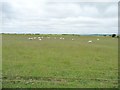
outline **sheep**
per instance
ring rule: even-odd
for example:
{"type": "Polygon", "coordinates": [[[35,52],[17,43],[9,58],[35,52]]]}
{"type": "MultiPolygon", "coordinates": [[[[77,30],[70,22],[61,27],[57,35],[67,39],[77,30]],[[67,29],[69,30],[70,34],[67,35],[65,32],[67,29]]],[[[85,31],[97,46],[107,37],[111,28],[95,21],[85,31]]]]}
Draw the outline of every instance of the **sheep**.
{"type": "Polygon", "coordinates": [[[100,38],[96,39],[99,40],[99,39],[100,38]]]}
{"type": "Polygon", "coordinates": [[[89,40],[88,43],[92,43],[92,40],[89,40]]]}
{"type": "Polygon", "coordinates": [[[28,38],[29,40],[33,40],[33,38],[28,38]]]}
{"type": "Polygon", "coordinates": [[[41,40],[43,39],[38,39],[41,40]]]}
{"type": "Polygon", "coordinates": [[[33,38],[36,39],[36,37],[33,38]]]}
{"type": "Polygon", "coordinates": [[[73,38],[72,40],[74,40],[73,38]]]}
{"type": "Polygon", "coordinates": [[[62,39],[62,37],[59,38],[62,39]]]}

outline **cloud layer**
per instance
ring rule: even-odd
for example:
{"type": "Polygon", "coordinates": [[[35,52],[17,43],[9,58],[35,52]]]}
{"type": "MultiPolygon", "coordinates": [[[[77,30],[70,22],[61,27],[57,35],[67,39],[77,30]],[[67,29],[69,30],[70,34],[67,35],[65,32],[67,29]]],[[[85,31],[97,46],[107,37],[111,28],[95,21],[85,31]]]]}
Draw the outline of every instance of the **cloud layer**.
{"type": "Polygon", "coordinates": [[[2,12],[2,32],[12,32],[23,33],[21,32],[30,33],[70,33],[85,34],[104,33],[117,33],[118,31],[118,9],[117,2],[77,2],[70,0],[68,1],[70,2],[56,2],[53,0],[50,3],[50,0],[5,0],[5,1],[0,3],[2,3],[2,12]]]}

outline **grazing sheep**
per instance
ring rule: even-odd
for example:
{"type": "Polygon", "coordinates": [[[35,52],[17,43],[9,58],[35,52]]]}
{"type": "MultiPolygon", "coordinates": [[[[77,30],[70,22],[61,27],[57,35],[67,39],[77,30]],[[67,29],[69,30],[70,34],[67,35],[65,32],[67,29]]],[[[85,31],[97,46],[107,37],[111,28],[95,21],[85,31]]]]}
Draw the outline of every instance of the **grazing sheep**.
{"type": "Polygon", "coordinates": [[[62,39],[62,37],[59,38],[62,39]]]}
{"type": "Polygon", "coordinates": [[[41,40],[43,39],[38,39],[41,40]]]}
{"type": "Polygon", "coordinates": [[[28,38],[29,40],[33,40],[33,38],[28,38]]]}
{"type": "Polygon", "coordinates": [[[92,43],[92,40],[89,40],[88,43],[92,43]]]}
{"type": "Polygon", "coordinates": [[[36,37],[33,38],[36,39],[36,37]]]}
{"type": "Polygon", "coordinates": [[[74,40],[73,38],[72,40],[74,40]]]}
{"type": "Polygon", "coordinates": [[[99,40],[98,38],[97,40],[99,40]]]}

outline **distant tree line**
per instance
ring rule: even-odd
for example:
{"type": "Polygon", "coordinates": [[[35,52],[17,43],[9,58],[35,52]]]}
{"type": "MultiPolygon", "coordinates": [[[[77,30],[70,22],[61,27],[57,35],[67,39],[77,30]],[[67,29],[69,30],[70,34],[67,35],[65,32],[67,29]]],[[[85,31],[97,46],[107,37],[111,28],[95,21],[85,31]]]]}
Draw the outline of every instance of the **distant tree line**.
{"type": "Polygon", "coordinates": [[[119,35],[114,34],[111,35],[114,39],[115,37],[119,38],[119,35]]]}
{"type": "Polygon", "coordinates": [[[64,35],[75,36],[81,36],[78,34],[61,34],[64,35]]]}
{"type": "Polygon", "coordinates": [[[105,36],[109,36],[113,38],[117,37],[118,39],[120,36],[116,34],[112,34],[110,35],[102,35],[105,36]]]}

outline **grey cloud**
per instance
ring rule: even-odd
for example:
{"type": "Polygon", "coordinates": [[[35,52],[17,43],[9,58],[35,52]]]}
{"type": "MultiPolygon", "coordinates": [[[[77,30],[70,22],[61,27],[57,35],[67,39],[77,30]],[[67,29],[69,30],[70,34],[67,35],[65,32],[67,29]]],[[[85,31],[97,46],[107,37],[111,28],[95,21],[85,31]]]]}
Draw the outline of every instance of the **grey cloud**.
{"type": "MultiPolygon", "coordinates": [[[[9,31],[10,32],[30,32],[53,33],[107,33],[116,32],[117,30],[117,12],[116,7],[117,9],[117,3],[94,3],[73,3],[75,2],[69,3],[52,3],[54,2],[48,3],[43,3],[42,8],[38,5],[40,4],[33,3],[32,5],[32,1],[34,2],[34,0],[32,0],[31,1],[30,5],[26,6],[26,5],[19,4],[18,2],[13,3],[12,0],[10,1],[12,2],[3,2],[2,7],[2,11],[4,15],[3,19],[4,21],[3,31],[5,32],[9,31]],[[18,7],[15,5],[13,5],[17,3],[20,6],[18,7]]],[[[25,3],[24,2],[24,1],[25,0],[19,2],[25,3]]],[[[36,2],[40,3],[39,0],[36,2]]]]}
{"type": "Polygon", "coordinates": [[[14,10],[14,8],[12,8],[12,6],[7,2],[2,2],[2,9],[1,9],[4,16],[2,17],[5,19],[11,19],[15,18],[16,14],[14,10]]]}

